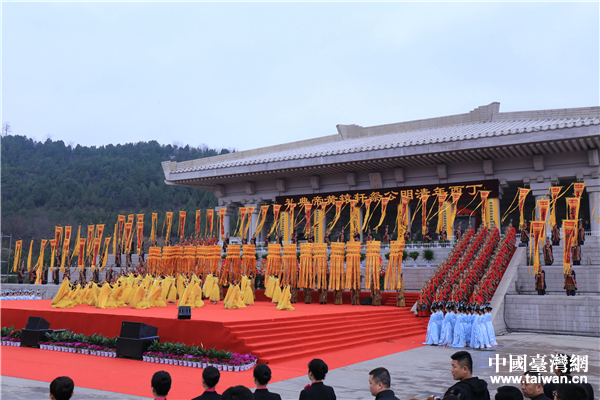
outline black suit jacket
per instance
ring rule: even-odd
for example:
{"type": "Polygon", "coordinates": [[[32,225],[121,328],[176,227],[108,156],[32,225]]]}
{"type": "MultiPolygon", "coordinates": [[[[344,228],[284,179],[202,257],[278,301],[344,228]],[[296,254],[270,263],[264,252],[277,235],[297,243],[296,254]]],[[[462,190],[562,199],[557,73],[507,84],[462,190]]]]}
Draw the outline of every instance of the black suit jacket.
{"type": "Polygon", "coordinates": [[[256,389],[254,393],[254,400],[281,400],[281,398],[279,394],[269,392],[268,389],[256,389]]]}
{"type": "Polygon", "coordinates": [[[201,395],[192,399],[193,400],[219,400],[221,399],[221,395],[215,392],[212,392],[206,391],[201,395]]]}
{"type": "Polygon", "coordinates": [[[336,400],[336,396],[333,388],[325,385],[321,382],[315,382],[309,387],[301,391],[299,398],[299,400],[336,400]]]}

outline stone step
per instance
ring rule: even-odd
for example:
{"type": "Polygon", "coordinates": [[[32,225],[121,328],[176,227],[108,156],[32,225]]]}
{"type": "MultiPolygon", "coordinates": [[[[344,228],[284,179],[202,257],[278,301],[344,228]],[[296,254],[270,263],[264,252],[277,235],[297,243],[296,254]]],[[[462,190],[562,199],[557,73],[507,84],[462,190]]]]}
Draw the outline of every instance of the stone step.
{"type": "MultiPolygon", "coordinates": [[[[581,265],[579,266],[573,266],[573,270],[575,271],[579,294],[600,294],[600,265],[581,265]]],[[[543,266],[546,278],[547,294],[560,293],[565,293],[563,288],[564,284],[564,275],[562,265],[555,265],[551,266],[543,266]]],[[[535,294],[535,277],[533,273],[532,267],[521,265],[518,269],[516,281],[516,286],[520,294],[535,294]]],[[[509,293],[515,293],[515,287],[509,289],[509,293]]]]}
{"type": "Polygon", "coordinates": [[[524,331],[532,331],[563,334],[568,333],[573,335],[592,336],[600,336],[600,296],[594,295],[579,295],[575,296],[555,295],[538,296],[534,295],[509,295],[505,297],[504,319],[509,330],[524,331]]]}

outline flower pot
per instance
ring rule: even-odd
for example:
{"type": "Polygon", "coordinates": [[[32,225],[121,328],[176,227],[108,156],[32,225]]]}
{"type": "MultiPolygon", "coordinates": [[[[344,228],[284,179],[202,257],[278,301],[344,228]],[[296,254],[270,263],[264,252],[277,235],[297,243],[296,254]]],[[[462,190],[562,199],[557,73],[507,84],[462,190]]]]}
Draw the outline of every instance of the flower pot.
{"type": "Polygon", "coordinates": [[[217,369],[219,370],[223,370],[223,368],[221,367],[224,367],[220,364],[217,364],[217,369]]]}
{"type": "Polygon", "coordinates": [[[417,263],[414,263],[413,267],[417,267],[418,266],[417,263]]]}
{"type": "Polygon", "coordinates": [[[202,368],[205,369],[207,367],[207,363],[203,362],[202,364],[202,368]]]}
{"type": "Polygon", "coordinates": [[[173,359],[169,359],[168,361],[169,365],[173,365],[174,364],[174,360],[173,359]]]}
{"type": "Polygon", "coordinates": [[[429,261],[426,265],[427,267],[431,267],[431,263],[430,265],[429,261]]]}
{"type": "Polygon", "coordinates": [[[234,366],[234,371],[240,371],[240,366],[234,366]]]}

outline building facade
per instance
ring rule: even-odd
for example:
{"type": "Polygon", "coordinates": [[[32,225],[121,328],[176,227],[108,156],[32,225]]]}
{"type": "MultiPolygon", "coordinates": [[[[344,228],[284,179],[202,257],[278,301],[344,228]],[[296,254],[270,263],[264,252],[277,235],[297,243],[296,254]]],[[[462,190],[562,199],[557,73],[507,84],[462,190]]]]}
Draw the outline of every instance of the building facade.
{"type": "MultiPolygon", "coordinates": [[[[600,206],[596,206],[600,195],[600,107],[542,110],[499,113],[499,103],[492,103],[462,114],[369,127],[354,125],[337,125],[337,134],[306,140],[183,162],[162,162],[166,184],[192,187],[213,192],[218,199],[220,209],[225,209],[224,226],[227,233],[233,229],[232,219],[240,207],[253,207],[248,233],[262,241],[273,223],[273,211],[271,206],[261,232],[254,232],[261,205],[279,204],[288,221],[280,230],[288,236],[295,232],[305,235],[306,204],[311,204],[312,228],[317,224],[316,241],[321,240],[329,223],[335,218],[336,201],[344,202],[341,217],[332,229],[332,239],[352,221],[349,204],[354,199],[359,202],[360,226],[372,228],[381,222],[377,235],[381,236],[386,226],[393,233],[400,196],[410,196],[409,213],[413,233],[418,237],[421,233],[422,203],[419,199],[424,192],[430,195],[426,210],[426,218],[433,236],[437,223],[436,191],[450,194],[460,190],[462,195],[457,205],[459,212],[454,227],[458,224],[479,223],[480,214],[478,194],[483,189],[490,191],[488,204],[493,222],[500,225],[518,217],[518,212],[507,214],[520,187],[532,189],[525,203],[526,219],[533,219],[536,200],[549,197],[549,186],[560,186],[572,193],[571,183],[583,181],[586,185],[581,200],[580,217],[586,221],[593,235],[600,235],[600,206]],[[382,198],[390,201],[382,218],[382,198]],[[292,226],[292,216],[287,206],[291,203],[296,204],[292,226]],[[366,199],[372,200],[367,208],[366,199]]],[[[557,217],[561,220],[566,214],[565,202],[557,202],[557,217]]],[[[439,215],[447,222],[446,210],[439,215]]]]}

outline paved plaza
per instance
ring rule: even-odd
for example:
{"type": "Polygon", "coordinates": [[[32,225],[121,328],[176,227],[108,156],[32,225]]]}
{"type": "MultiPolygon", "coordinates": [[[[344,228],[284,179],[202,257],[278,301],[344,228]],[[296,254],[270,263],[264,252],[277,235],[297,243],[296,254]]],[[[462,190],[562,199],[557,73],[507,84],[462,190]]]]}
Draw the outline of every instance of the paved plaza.
{"type": "MultiPolygon", "coordinates": [[[[392,377],[392,388],[401,400],[415,398],[421,400],[432,394],[442,394],[453,383],[450,371],[450,355],[459,349],[426,346],[355,364],[330,371],[325,379],[325,383],[334,387],[338,399],[373,399],[368,390],[368,372],[377,367],[383,366],[390,370],[392,377]]],[[[590,337],[549,335],[526,333],[513,333],[498,337],[499,347],[493,351],[471,351],[474,361],[474,375],[484,378],[488,383],[492,400],[496,389],[504,384],[492,384],[490,376],[497,375],[521,375],[517,373],[509,373],[509,356],[527,355],[529,359],[538,355],[547,355],[546,359],[556,351],[570,354],[588,356],[588,372],[580,374],[587,376],[595,391],[596,399],[600,393],[600,343],[598,338],[590,337]],[[507,358],[506,366],[500,365],[496,375],[495,356],[500,360],[507,358]],[[490,358],[494,359],[494,365],[490,366],[490,358]]],[[[1,399],[5,400],[22,399],[48,399],[49,384],[44,382],[6,377],[2,377],[1,399]]],[[[309,382],[306,376],[269,384],[269,389],[280,394],[283,399],[297,399],[301,390],[309,382]]],[[[76,387],[74,400],[95,399],[101,400],[132,399],[145,399],[150,397],[139,397],[111,392],[76,387]]]]}

